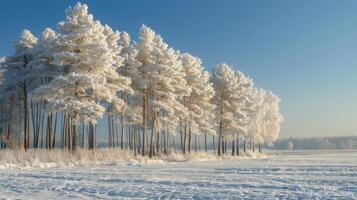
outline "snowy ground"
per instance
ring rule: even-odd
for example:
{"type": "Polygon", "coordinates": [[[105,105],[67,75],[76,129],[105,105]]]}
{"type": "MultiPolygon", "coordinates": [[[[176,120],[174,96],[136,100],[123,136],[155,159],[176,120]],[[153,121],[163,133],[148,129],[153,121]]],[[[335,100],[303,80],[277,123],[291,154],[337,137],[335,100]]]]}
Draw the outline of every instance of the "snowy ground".
{"type": "MultiPolygon", "coordinates": [[[[14,165],[5,165],[8,160],[0,157],[0,199],[103,199],[107,198],[124,199],[131,198],[140,199],[144,198],[155,199],[179,198],[184,199],[235,199],[239,198],[254,199],[357,199],[357,151],[299,151],[295,152],[279,152],[280,155],[260,158],[235,160],[229,159],[222,160],[194,159],[187,161],[178,162],[158,160],[150,162],[146,161],[128,160],[121,162],[103,162],[99,164],[90,164],[83,162],[62,166],[52,163],[22,166],[18,165],[17,161],[13,161],[14,165]]],[[[0,154],[4,158],[4,153],[0,154]]]]}

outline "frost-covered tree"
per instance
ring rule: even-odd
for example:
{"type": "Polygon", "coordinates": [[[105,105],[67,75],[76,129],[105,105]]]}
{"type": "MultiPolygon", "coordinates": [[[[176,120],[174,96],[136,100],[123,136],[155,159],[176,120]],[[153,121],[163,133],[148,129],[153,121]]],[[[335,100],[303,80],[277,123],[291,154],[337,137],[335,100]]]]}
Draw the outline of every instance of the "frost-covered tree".
{"type": "MultiPolygon", "coordinates": [[[[30,89],[31,93],[35,89],[43,85],[48,83],[54,79],[54,78],[64,74],[64,70],[52,64],[51,62],[53,58],[52,56],[52,52],[54,44],[58,35],[55,31],[47,27],[43,32],[36,45],[33,49],[33,53],[34,55],[33,59],[29,65],[32,69],[31,78],[32,83],[30,89]]],[[[33,140],[33,147],[36,148],[40,146],[43,147],[44,142],[43,131],[42,127],[43,127],[45,123],[44,118],[46,118],[46,148],[52,149],[55,145],[56,141],[57,115],[57,112],[54,118],[55,124],[52,128],[52,122],[53,114],[49,114],[45,117],[46,114],[44,108],[46,105],[45,101],[40,100],[34,102],[31,97],[30,103],[32,124],[33,140]]]]}
{"type": "MultiPolygon", "coordinates": [[[[137,55],[137,60],[141,63],[137,68],[140,79],[138,79],[136,84],[138,89],[137,92],[140,99],[142,96],[143,120],[142,154],[145,154],[145,140],[148,119],[150,119],[152,126],[152,132],[150,140],[150,155],[153,155],[154,147],[153,148],[154,138],[154,134],[159,133],[164,126],[169,127],[168,130],[173,131],[177,125],[179,118],[184,116],[188,113],[186,109],[179,100],[182,96],[187,95],[189,91],[185,86],[186,84],[185,75],[180,62],[178,58],[178,54],[163,41],[163,39],[147,26],[143,25],[140,31],[139,41],[135,46],[138,52],[137,55]]],[[[157,139],[160,138],[158,134],[157,139]]]]}
{"type": "Polygon", "coordinates": [[[203,133],[205,134],[205,149],[207,149],[206,134],[214,134],[214,112],[213,114],[214,105],[210,102],[214,95],[214,90],[212,84],[209,80],[209,74],[203,68],[201,59],[194,57],[188,53],[180,54],[180,59],[185,72],[185,76],[187,84],[186,87],[190,89],[190,94],[182,99],[184,104],[188,110],[188,114],[184,121],[185,134],[183,139],[181,134],[181,139],[185,140],[182,145],[183,145],[183,151],[185,154],[186,148],[187,127],[189,129],[188,144],[188,151],[190,151],[191,145],[191,133],[194,133],[196,135],[203,133]]]}
{"type": "Polygon", "coordinates": [[[234,140],[237,139],[237,149],[239,143],[238,138],[246,134],[249,121],[248,113],[251,109],[252,103],[249,97],[253,86],[252,80],[240,72],[235,71],[225,64],[219,64],[212,75],[212,80],[215,91],[215,95],[213,101],[216,106],[216,116],[218,127],[219,138],[218,145],[218,155],[226,151],[226,140],[232,140],[232,154],[234,154],[234,140]]]}
{"type": "Polygon", "coordinates": [[[262,125],[265,112],[263,105],[266,94],[266,90],[260,89],[255,88],[252,92],[251,97],[252,97],[253,105],[251,112],[249,114],[250,119],[249,122],[247,138],[257,143],[264,143],[263,127],[262,125]]]}
{"type": "MultiPolygon", "coordinates": [[[[254,143],[258,143],[259,145],[265,143],[269,144],[273,142],[278,138],[280,131],[280,125],[283,120],[283,118],[279,111],[279,104],[280,100],[278,96],[274,95],[272,92],[261,89],[255,89],[253,93],[254,108],[253,109],[250,116],[250,121],[249,132],[248,136],[253,142],[253,151],[254,149],[254,143]]],[[[259,148],[260,152],[262,150],[259,148]]]]}
{"type": "Polygon", "coordinates": [[[279,97],[271,92],[272,91],[268,91],[265,96],[263,109],[265,114],[263,119],[263,123],[262,123],[264,131],[263,132],[264,142],[268,144],[272,143],[273,142],[278,139],[280,131],[280,127],[283,120],[283,116],[281,114],[279,110],[279,102],[281,101],[279,97]]]}
{"type": "MultiPolygon", "coordinates": [[[[2,82],[2,97],[5,98],[2,102],[7,102],[8,111],[7,114],[7,119],[10,124],[12,124],[8,126],[8,134],[11,134],[12,128],[17,129],[18,136],[20,138],[21,132],[22,126],[24,130],[24,146],[25,150],[29,148],[29,141],[30,143],[29,135],[30,131],[29,120],[29,114],[28,97],[29,91],[28,89],[32,81],[31,76],[32,71],[31,70],[30,64],[34,57],[33,53],[33,49],[37,42],[37,38],[33,36],[31,32],[27,30],[24,30],[21,35],[19,39],[15,42],[14,46],[15,52],[13,55],[7,57],[3,64],[4,75],[4,79],[2,82]],[[16,120],[16,123],[11,122],[12,120],[16,120]],[[22,110],[24,112],[21,114],[22,110]]],[[[19,143],[20,146],[20,139],[19,143]]]]}
{"type": "Polygon", "coordinates": [[[52,49],[52,59],[51,64],[63,69],[65,73],[55,78],[50,82],[36,89],[32,94],[38,99],[43,98],[48,102],[47,109],[48,113],[53,112],[63,111],[71,121],[71,128],[73,135],[72,146],[74,149],[77,141],[77,124],[81,122],[86,123],[95,124],[98,117],[102,116],[106,110],[107,106],[112,103],[117,107],[123,106],[123,101],[117,96],[118,92],[129,89],[130,80],[121,76],[115,71],[120,61],[117,57],[117,49],[112,46],[119,38],[114,36],[112,32],[93,19],[92,15],[88,13],[88,7],[84,4],[77,3],[74,7],[69,7],[66,11],[66,20],[59,23],[59,33],[52,49]]]}
{"type": "Polygon", "coordinates": [[[236,154],[239,155],[239,139],[243,136],[247,135],[247,132],[249,124],[249,114],[252,110],[253,104],[251,97],[251,94],[254,87],[254,84],[252,80],[240,71],[236,71],[235,74],[237,83],[235,83],[236,89],[235,93],[233,95],[232,102],[232,106],[235,118],[236,123],[235,130],[226,138],[232,140],[232,155],[236,154]],[[235,139],[236,141],[236,151],[235,148],[235,139]]]}
{"type": "MultiPolygon", "coordinates": [[[[120,56],[124,59],[121,66],[118,70],[119,74],[126,77],[130,77],[132,81],[131,87],[136,91],[140,90],[136,80],[140,79],[139,74],[137,70],[140,64],[136,58],[138,52],[131,40],[130,35],[126,32],[122,32],[120,36],[119,43],[121,47],[120,56]]],[[[122,150],[124,148],[125,132],[124,133],[125,128],[125,124],[130,124],[135,126],[139,125],[142,120],[142,116],[140,111],[140,106],[136,103],[138,99],[138,95],[129,93],[125,91],[121,94],[127,106],[121,110],[121,118],[120,123],[121,127],[120,140],[120,146],[122,150]]],[[[140,97],[139,100],[140,103],[140,97]]]]}
{"type": "Polygon", "coordinates": [[[234,72],[228,65],[224,64],[219,64],[212,74],[212,80],[213,86],[215,90],[215,94],[212,102],[216,105],[215,111],[218,128],[218,155],[221,156],[221,149],[224,135],[231,133],[235,130],[236,124],[236,120],[234,114],[235,109],[232,106],[232,99],[236,90],[236,85],[237,79],[234,72]]]}
{"type": "Polygon", "coordinates": [[[141,105],[142,109],[142,141],[141,153],[143,156],[146,155],[147,126],[148,108],[148,88],[151,84],[151,80],[148,75],[148,67],[154,62],[154,58],[152,53],[154,46],[155,32],[146,26],[142,26],[140,30],[139,37],[139,42],[134,46],[137,51],[136,60],[140,63],[137,67],[137,78],[133,83],[135,91],[136,97],[136,103],[138,106],[141,105]]]}

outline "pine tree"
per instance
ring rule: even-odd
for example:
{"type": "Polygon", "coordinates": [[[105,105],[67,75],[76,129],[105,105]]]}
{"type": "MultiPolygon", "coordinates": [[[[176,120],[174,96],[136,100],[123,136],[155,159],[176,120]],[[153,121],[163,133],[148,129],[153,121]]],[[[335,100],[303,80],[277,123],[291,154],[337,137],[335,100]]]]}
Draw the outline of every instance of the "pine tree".
{"type": "Polygon", "coordinates": [[[183,100],[184,105],[188,108],[188,114],[186,120],[182,121],[185,123],[184,127],[189,127],[190,133],[189,137],[191,137],[191,132],[197,135],[202,133],[207,134],[214,134],[214,115],[213,111],[214,105],[210,102],[214,95],[214,90],[209,80],[209,76],[208,72],[204,71],[201,59],[194,57],[187,53],[180,55],[180,59],[182,63],[183,67],[185,71],[185,78],[187,83],[186,87],[188,87],[191,91],[189,95],[184,97],[183,100]]]}
{"type": "Polygon", "coordinates": [[[25,150],[29,148],[30,137],[29,136],[30,131],[29,120],[29,109],[28,102],[29,88],[32,81],[31,76],[32,71],[31,70],[30,64],[33,59],[34,55],[33,49],[37,42],[37,38],[33,36],[31,32],[27,30],[24,30],[15,45],[14,44],[15,52],[12,56],[7,57],[3,64],[4,74],[4,79],[2,85],[3,92],[2,93],[3,97],[8,98],[5,102],[8,102],[8,115],[7,119],[9,123],[8,128],[9,126],[8,132],[11,136],[11,130],[17,129],[19,138],[20,138],[22,126],[24,131],[24,146],[25,150]],[[23,122],[23,127],[22,125],[20,122],[23,122]],[[23,111],[23,114],[20,112],[23,111]]]}
{"type": "Polygon", "coordinates": [[[232,98],[236,90],[236,85],[237,79],[234,72],[228,65],[224,64],[219,64],[212,74],[212,80],[213,86],[215,90],[215,94],[213,100],[213,102],[216,106],[215,110],[217,123],[218,127],[218,155],[221,156],[224,140],[224,135],[231,133],[234,129],[236,125],[236,121],[234,115],[235,110],[232,106],[232,98]]]}
{"type": "Polygon", "coordinates": [[[67,16],[65,21],[59,23],[59,34],[52,49],[52,64],[59,68],[63,69],[65,73],[55,78],[47,84],[38,88],[33,92],[37,99],[44,98],[48,103],[47,112],[62,111],[68,116],[71,121],[70,133],[73,137],[73,149],[77,148],[76,147],[77,126],[79,122],[95,124],[98,117],[102,116],[111,103],[116,107],[120,107],[124,105],[123,101],[117,94],[121,91],[129,89],[130,80],[119,75],[116,70],[118,63],[116,48],[112,46],[119,38],[113,36],[109,29],[101,25],[99,21],[95,21],[92,15],[88,14],[88,7],[84,4],[77,3],[73,8],[69,7],[66,11],[67,16]]]}

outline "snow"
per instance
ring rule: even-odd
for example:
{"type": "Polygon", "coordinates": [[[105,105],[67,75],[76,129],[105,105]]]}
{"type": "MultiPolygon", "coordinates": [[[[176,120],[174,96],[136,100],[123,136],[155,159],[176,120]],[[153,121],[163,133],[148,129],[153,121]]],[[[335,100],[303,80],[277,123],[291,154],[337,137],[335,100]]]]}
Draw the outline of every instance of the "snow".
{"type": "Polygon", "coordinates": [[[79,154],[70,156],[59,151],[48,153],[41,151],[25,153],[4,151],[0,151],[0,199],[84,199],[100,199],[109,198],[120,199],[135,198],[164,199],[168,198],[193,199],[235,199],[239,198],[254,199],[353,199],[357,198],[357,151],[290,151],[278,152],[273,156],[265,156],[252,158],[255,154],[239,159],[226,158],[220,159],[214,156],[203,154],[193,155],[186,157],[175,155],[153,159],[138,157],[134,158],[127,153],[107,150],[100,150],[90,158],[87,151],[80,150],[79,154]],[[115,156],[110,160],[101,156],[115,156]],[[60,159],[64,159],[63,165],[58,164],[60,159]],[[5,165],[11,161],[12,165],[5,165]],[[28,155],[34,155],[31,159],[28,155]],[[34,164],[37,159],[38,165],[34,164]],[[28,162],[27,166],[22,164],[28,162]]]}

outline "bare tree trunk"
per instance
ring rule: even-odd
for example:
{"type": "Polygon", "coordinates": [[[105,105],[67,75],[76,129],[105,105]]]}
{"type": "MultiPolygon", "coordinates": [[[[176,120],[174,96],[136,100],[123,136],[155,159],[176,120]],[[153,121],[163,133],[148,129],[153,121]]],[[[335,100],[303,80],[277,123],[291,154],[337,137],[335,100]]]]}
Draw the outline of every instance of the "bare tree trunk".
{"type": "MultiPolygon", "coordinates": [[[[223,143],[222,136],[223,138],[223,131],[222,133],[223,129],[222,131],[223,127],[223,123],[221,118],[220,120],[219,127],[219,132],[218,147],[218,156],[221,156],[221,143],[223,143]]],[[[220,116],[224,115],[223,114],[223,96],[221,93],[220,98],[220,116]]]]}
{"type": "Polygon", "coordinates": [[[116,142],[116,146],[119,147],[119,134],[118,127],[117,118],[120,116],[118,115],[115,116],[114,124],[115,128],[116,142]]]}
{"type": "Polygon", "coordinates": [[[205,151],[207,154],[208,149],[207,151],[207,134],[206,132],[204,136],[205,142],[205,151]]]}
{"type": "Polygon", "coordinates": [[[41,111],[42,107],[41,109],[42,102],[41,101],[39,106],[39,103],[35,103],[37,104],[36,107],[37,107],[36,110],[36,117],[37,119],[36,118],[37,123],[36,130],[36,148],[39,148],[40,135],[41,119],[41,111]]]}
{"type": "Polygon", "coordinates": [[[41,127],[41,142],[40,145],[41,143],[41,148],[43,148],[44,140],[44,120],[45,114],[43,109],[42,113],[42,117],[41,122],[42,122],[41,127]]]}
{"type": "Polygon", "coordinates": [[[197,135],[195,135],[195,152],[199,151],[198,150],[198,142],[197,135]]]}
{"type": "Polygon", "coordinates": [[[138,152],[140,155],[141,149],[141,144],[140,141],[141,143],[140,132],[140,128],[138,127],[136,127],[136,131],[138,132],[138,152]]]}
{"type": "Polygon", "coordinates": [[[244,139],[243,146],[244,154],[246,151],[246,140],[244,139]]]}
{"type": "Polygon", "coordinates": [[[29,123],[28,125],[29,120],[28,103],[27,104],[28,98],[26,81],[24,81],[24,88],[23,92],[24,98],[23,97],[24,101],[23,103],[24,107],[24,136],[25,140],[24,142],[25,150],[29,148],[29,141],[30,143],[29,136],[29,123]]]}
{"type": "Polygon", "coordinates": [[[161,153],[160,149],[160,145],[163,143],[160,143],[160,138],[161,134],[160,136],[160,130],[158,130],[156,134],[156,150],[157,154],[160,154],[161,153]]]}
{"type": "MultiPolygon", "coordinates": [[[[29,147],[30,138],[29,135],[29,120],[28,103],[28,96],[27,87],[28,87],[30,83],[27,83],[25,79],[23,82],[23,97],[24,115],[24,136],[24,146],[26,151],[29,147]]],[[[24,63],[23,67],[24,69],[27,67],[28,63],[28,59],[26,55],[24,55],[24,63]]]]}
{"type": "Polygon", "coordinates": [[[108,111],[108,117],[107,115],[108,121],[108,144],[109,148],[113,147],[110,145],[112,144],[111,137],[112,136],[111,131],[111,125],[110,121],[111,121],[110,117],[110,113],[108,111]]]}
{"type": "Polygon", "coordinates": [[[124,147],[124,115],[122,112],[121,119],[121,123],[120,121],[121,125],[120,123],[121,127],[121,143],[120,144],[122,151],[124,147]]]}
{"type": "Polygon", "coordinates": [[[262,153],[262,148],[260,143],[259,146],[259,152],[262,153]]]}
{"type": "Polygon", "coordinates": [[[55,120],[54,129],[53,136],[52,147],[54,150],[56,143],[56,137],[57,123],[57,118],[58,114],[57,111],[55,115],[55,120]]]}
{"type": "Polygon", "coordinates": [[[181,150],[183,153],[183,137],[182,126],[182,122],[180,119],[180,126],[179,124],[180,132],[180,140],[181,150]]]}
{"type": "Polygon", "coordinates": [[[72,143],[72,151],[76,151],[77,149],[78,132],[78,130],[77,125],[73,123],[72,126],[72,138],[73,136],[72,143]]]}
{"type": "Polygon", "coordinates": [[[165,131],[164,134],[165,147],[164,152],[165,150],[165,155],[167,155],[169,142],[169,137],[167,131],[165,131]]]}
{"type": "Polygon", "coordinates": [[[66,144],[66,138],[65,136],[66,132],[65,134],[66,126],[66,122],[65,113],[62,113],[61,129],[61,148],[64,149],[66,144]]]}
{"type": "Polygon", "coordinates": [[[97,136],[96,138],[97,134],[97,126],[95,123],[94,128],[94,136],[93,137],[94,143],[93,146],[95,150],[97,146],[97,136]]]}
{"type": "Polygon", "coordinates": [[[147,93],[146,89],[144,89],[143,102],[143,130],[142,147],[142,156],[145,156],[145,150],[146,134],[146,111],[147,113],[146,106],[147,100],[147,96],[146,92],[147,93]]]}
{"type": "Polygon", "coordinates": [[[70,114],[68,117],[68,126],[67,124],[68,132],[68,136],[67,134],[68,142],[68,150],[72,150],[73,142],[73,135],[72,137],[73,133],[72,121],[72,117],[70,114]]]}
{"type": "MultiPolygon", "coordinates": [[[[21,109],[21,94],[19,91],[18,96],[18,100],[19,114],[18,112],[19,116],[18,115],[19,119],[19,123],[18,138],[18,148],[20,149],[22,148],[21,141],[22,127],[21,112],[22,114],[21,109]]],[[[25,147],[25,144],[24,145],[25,147]]]]}
{"type": "Polygon", "coordinates": [[[88,137],[88,148],[90,149],[94,149],[94,127],[93,123],[89,122],[89,126],[88,137]]]}
{"type": "Polygon", "coordinates": [[[86,124],[82,123],[82,131],[81,129],[82,134],[81,137],[82,135],[81,144],[81,148],[84,149],[85,134],[85,125],[86,124]]]}
{"type": "Polygon", "coordinates": [[[235,154],[235,142],[236,141],[232,140],[232,156],[236,155],[235,154]]]}
{"type": "Polygon", "coordinates": [[[237,137],[236,146],[236,155],[239,156],[240,154],[239,150],[240,151],[239,145],[240,141],[239,137],[237,137]]]}
{"type": "Polygon", "coordinates": [[[249,150],[252,151],[252,139],[250,138],[249,146],[249,150]]]}
{"type": "Polygon", "coordinates": [[[156,114],[154,111],[153,116],[152,129],[150,143],[150,148],[149,157],[151,158],[153,156],[154,146],[154,136],[156,128],[156,114]]]}
{"type": "Polygon", "coordinates": [[[183,150],[183,154],[186,154],[186,148],[187,134],[187,123],[185,119],[184,132],[184,139],[183,150]]]}
{"type": "Polygon", "coordinates": [[[173,145],[174,151],[175,153],[176,151],[176,145],[175,136],[173,133],[172,138],[173,145]]]}
{"type": "Polygon", "coordinates": [[[46,140],[47,138],[46,143],[46,148],[50,150],[52,149],[52,139],[53,141],[52,134],[52,112],[51,114],[47,116],[47,132],[46,136],[47,134],[46,140]]]}
{"type": "Polygon", "coordinates": [[[35,114],[35,110],[34,105],[32,99],[31,101],[31,116],[32,122],[33,138],[33,147],[35,147],[35,137],[36,129],[35,114]]]}
{"type": "Polygon", "coordinates": [[[188,151],[190,154],[191,150],[191,137],[192,137],[191,133],[192,135],[191,130],[191,124],[189,127],[189,132],[188,145],[188,151]]]}
{"type": "Polygon", "coordinates": [[[115,135],[114,124],[115,114],[113,114],[111,118],[112,133],[112,147],[115,147],[115,135]]]}

